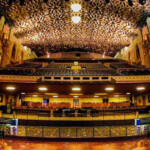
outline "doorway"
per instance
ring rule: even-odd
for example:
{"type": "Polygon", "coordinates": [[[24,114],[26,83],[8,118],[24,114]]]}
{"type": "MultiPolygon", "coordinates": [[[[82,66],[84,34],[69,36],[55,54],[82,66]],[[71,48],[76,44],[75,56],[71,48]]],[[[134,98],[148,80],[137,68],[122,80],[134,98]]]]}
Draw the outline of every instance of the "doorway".
{"type": "Polygon", "coordinates": [[[74,99],[73,102],[73,108],[79,108],[79,100],[78,99],[74,99]]]}

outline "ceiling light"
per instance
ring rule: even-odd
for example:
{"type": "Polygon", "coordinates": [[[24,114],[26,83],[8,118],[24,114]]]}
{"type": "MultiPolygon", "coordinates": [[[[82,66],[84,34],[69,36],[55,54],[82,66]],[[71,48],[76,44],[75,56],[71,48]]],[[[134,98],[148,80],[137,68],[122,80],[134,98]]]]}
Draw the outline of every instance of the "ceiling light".
{"type": "Polygon", "coordinates": [[[96,98],[100,96],[96,95],[93,97],[96,98]]]}
{"type": "Polygon", "coordinates": [[[80,22],[81,18],[80,16],[73,16],[72,19],[73,23],[77,23],[76,24],[80,22]]]}
{"type": "Polygon", "coordinates": [[[119,95],[114,95],[114,97],[119,97],[119,95]]]}
{"type": "Polygon", "coordinates": [[[6,87],[7,90],[15,90],[15,87],[11,86],[6,87]]]}
{"type": "Polygon", "coordinates": [[[33,97],[37,97],[37,95],[33,95],[33,97]]]}
{"type": "Polygon", "coordinates": [[[104,89],[107,91],[111,91],[115,89],[112,87],[108,87],[104,89]]]}
{"type": "Polygon", "coordinates": [[[74,91],[80,91],[82,89],[79,87],[75,87],[71,89],[74,91]]]}
{"type": "Polygon", "coordinates": [[[71,8],[74,12],[79,12],[81,9],[81,5],[79,4],[73,4],[72,3],[71,8]]]}
{"type": "Polygon", "coordinates": [[[27,94],[25,92],[21,92],[22,95],[27,94]]]}
{"type": "Polygon", "coordinates": [[[129,95],[132,93],[128,92],[125,94],[129,95]]]}
{"type": "Polygon", "coordinates": [[[73,96],[76,98],[78,98],[78,96],[73,96]]]}
{"type": "Polygon", "coordinates": [[[52,97],[56,98],[59,96],[55,95],[52,97]]]}
{"type": "Polygon", "coordinates": [[[42,91],[46,91],[48,89],[45,87],[40,87],[39,90],[42,91]]]}
{"type": "Polygon", "coordinates": [[[144,90],[145,90],[145,87],[137,87],[136,89],[139,91],[144,90]]]}

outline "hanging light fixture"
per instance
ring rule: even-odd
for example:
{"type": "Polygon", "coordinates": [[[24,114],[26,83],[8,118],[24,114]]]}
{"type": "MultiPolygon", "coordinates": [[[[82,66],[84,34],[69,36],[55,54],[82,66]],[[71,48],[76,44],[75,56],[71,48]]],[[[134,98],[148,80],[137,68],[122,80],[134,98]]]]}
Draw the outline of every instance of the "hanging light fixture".
{"type": "Polygon", "coordinates": [[[72,18],[72,22],[77,24],[78,23],[80,22],[81,18],[80,16],[73,16],[72,18]]]}
{"type": "Polygon", "coordinates": [[[81,5],[79,4],[73,4],[72,3],[71,8],[74,12],[79,12],[81,9],[81,5]]]}

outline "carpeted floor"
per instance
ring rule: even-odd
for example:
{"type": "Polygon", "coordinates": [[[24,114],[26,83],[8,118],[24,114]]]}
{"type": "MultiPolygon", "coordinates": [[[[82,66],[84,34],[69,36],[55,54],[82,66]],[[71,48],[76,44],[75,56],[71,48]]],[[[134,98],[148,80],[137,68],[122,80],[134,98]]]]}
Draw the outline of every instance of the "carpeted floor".
{"type": "Polygon", "coordinates": [[[50,142],[36,141],[18,140],[11,140],[7,139],[5,140],[0,140],[0,150],[150,150],[150,139],[143,139],[122,141],[118,141],[94,142],[50,142]]]}

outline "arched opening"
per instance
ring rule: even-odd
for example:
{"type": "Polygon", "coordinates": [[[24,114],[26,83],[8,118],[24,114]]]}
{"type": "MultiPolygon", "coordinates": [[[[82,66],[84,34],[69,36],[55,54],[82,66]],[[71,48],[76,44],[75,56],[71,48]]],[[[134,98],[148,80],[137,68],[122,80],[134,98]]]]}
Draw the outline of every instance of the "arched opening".
{"type": "Polygon", "coordinates": [[[15,43],[12,49],[12,53],[11,58],[14,59],[15,59],[16,50],[16,46],[15,43]]]}
{"type": "Polygon", "coordinates": [[[136,56],[137,62],[135,63],[140,64],[141,62],[140,51],[138,45],[136,45],[136,56]]]}

